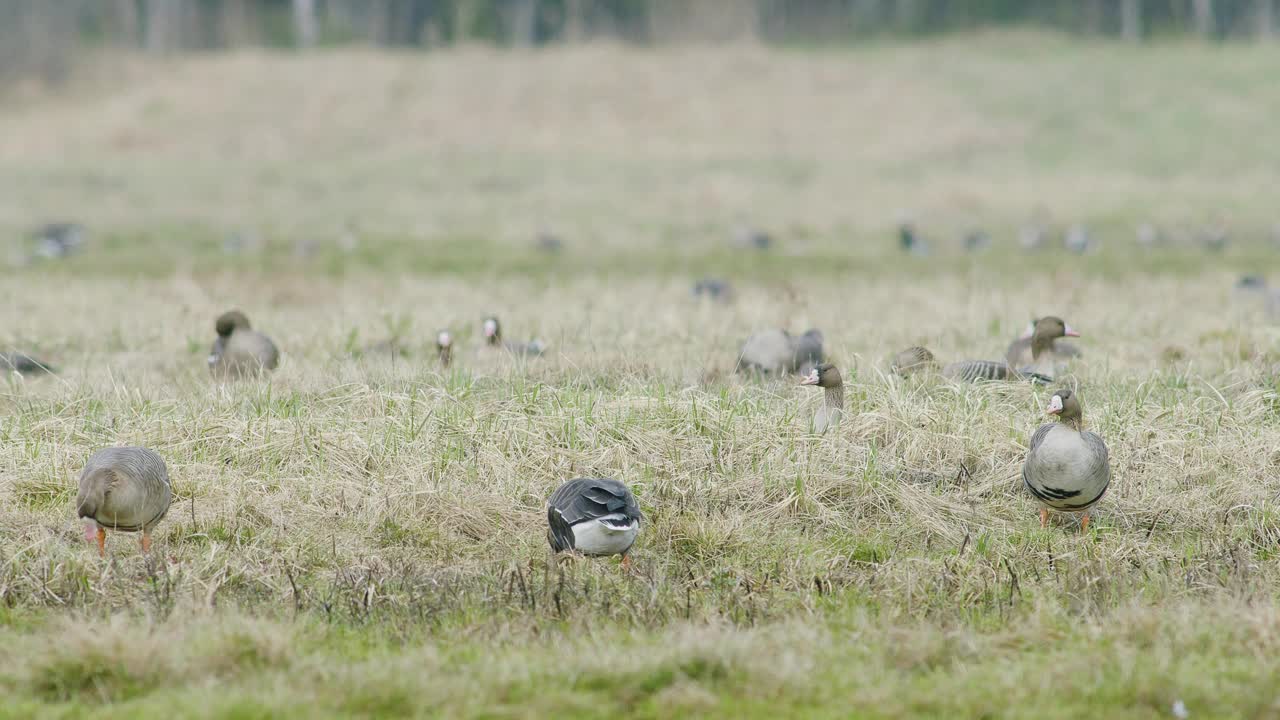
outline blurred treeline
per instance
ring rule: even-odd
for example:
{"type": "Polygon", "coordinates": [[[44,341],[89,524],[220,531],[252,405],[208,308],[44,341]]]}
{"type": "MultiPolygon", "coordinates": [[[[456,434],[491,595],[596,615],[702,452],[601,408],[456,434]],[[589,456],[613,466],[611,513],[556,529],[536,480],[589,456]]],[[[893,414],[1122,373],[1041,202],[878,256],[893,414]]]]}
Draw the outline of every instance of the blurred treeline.
{"type": "Polygon", "coordinates": [[[998,25],[1033,25],[1090,35],[1111,36],[1137,42],[1154,36],[1187,35],[1218,41],[1273,37],[1277,0],[0,0],[0,78],[32,74],[54,83],[66,74],[78,49],[89,47],[131,47],[155,53],[214,50],[244,46],[293,47],[363,43],[379,46],[429,49],[467,41],[526,47],[604,38],[637,43],[720,41],[750,38],[772,43],[817,44],[856,42],[867,37],[924,35],[998,25]]]}

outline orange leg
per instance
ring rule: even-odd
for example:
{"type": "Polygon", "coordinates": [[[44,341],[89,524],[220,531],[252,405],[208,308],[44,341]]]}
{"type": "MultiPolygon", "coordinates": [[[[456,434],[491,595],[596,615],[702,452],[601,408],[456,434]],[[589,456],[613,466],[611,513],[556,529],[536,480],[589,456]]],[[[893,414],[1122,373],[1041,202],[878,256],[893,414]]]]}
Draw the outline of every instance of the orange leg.
{"type": "Polygon", "coordinates": [[[627,572],[630,572],[632,567],[630,555],[625,553],[622,557],[621,564],[622,569],[627,572]]]}
{"type": "Polygon", "coordinates": [[[151,539],[149,530],[144,529],[141,538],[141,548],[144,553],[149,553],[151,546],[151,539]]]}
{"type": "Polygon", "coordinates": [[[1087,533],[1090,520],[1089,514],[1087,512],[1083,514],[1081,522],[1081,530],[1082,534],[1087,533]]]}
{"type": "Polygon", "coordinates": [[[1047,508],[1042,508],[1040,511],[1040,515],[1041,527],[1043,528],[1047,527],[1049,515],[1049,512],[1047,508]]]}
{"type": "Polygon", "coordinates": [[[100,527],[97,529],[96,542],[99,551],[100,557],[105,557],[105,546],[106,532],[105,528],[100,527]]]}

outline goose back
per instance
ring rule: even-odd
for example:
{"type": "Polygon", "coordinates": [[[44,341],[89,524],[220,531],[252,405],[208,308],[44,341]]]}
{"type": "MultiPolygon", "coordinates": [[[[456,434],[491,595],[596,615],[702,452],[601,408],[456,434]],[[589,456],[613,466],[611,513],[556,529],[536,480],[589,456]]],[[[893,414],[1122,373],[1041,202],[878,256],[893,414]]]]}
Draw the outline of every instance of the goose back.
{"type": "Polygon", "coordinates": [[[0,371],[16,372],[22,375],[53,374],[57,370],[43,361],[21,352],[8,351],[0,353],[0,371]]]}
{"type": "Polygon", "coordinates": [[[578,550],[586,554],[610,554],[625,553],[635,541],[642,515],[634,496],[624,484],[616,480],[605,478],[580,478],[568,481],[555,490],[548,500],[548,540],[554,552],[578,550]]]}
{"type": "Polygon", "coordinates": [[[215,341],[208,360],[211,373],[217,377],[240,377],[257,374],[276,369],[278,365],[279,352],[272,340],[265,335],[254,330],[237,328],[228,335],[219,335],[215,341]]]}
{"type": "Polygon", "coordinates": [[[149,530],[163,519],[171,504],[171,484],[164,461],[157,453],[145,447],[113,447],[99,450],[90,457],[80,476],[77,503],[77,517],[93,520],[101,527],[124,531],[149,530]]]}
{"type": "Polygon", "coordinates": [[[891,371],[903,377],[935,368],[937,364],[935,357],[929,349],[919,346],[913,346],[895,354],[890,360],[889,366],[891,371]]]}
{"type": "Polygon", "coordinates": [[[990,381],[1007,380],[1011,376],[1008,365],[1004,362],[983,360],[970,360],[948,364],[943,370],[943,375],[948,378],[965,382],[990,381]]]}
{"type": "Polygon", "coordinates": [[[740,351],[737,366],[738,372],[751,372],[771,374],[780,374],[788,371],[795,358],[792,339],[788,332],[778,329],[772,329],[753,333],[743,344],[740,351]]]}

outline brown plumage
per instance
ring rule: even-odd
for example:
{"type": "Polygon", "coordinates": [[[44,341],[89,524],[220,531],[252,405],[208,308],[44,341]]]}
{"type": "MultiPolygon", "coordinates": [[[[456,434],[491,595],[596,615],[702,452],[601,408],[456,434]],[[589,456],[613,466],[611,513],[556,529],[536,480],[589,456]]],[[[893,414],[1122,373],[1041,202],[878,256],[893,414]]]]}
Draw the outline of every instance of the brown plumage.
{"type": "Polygon", "coordinates": [[[938,364],[936,359],[929,349],[919,346],[913,346],[897,353],[890,360],[890,370],[900,376],[905,377],[918,373],[936,369],[938,364]]]}
{"type": "Polygon", "coordinates": [[[215,325],[217,336],[208,359],[209,370],[217,378],[230,379],[261,374],[276,369],[280,353],[270,338],[252,329],[247,316],[236,309],[225,313],[218,318],[215,325]]]}
{"type": "Polygon", "coordinates": [[[105,537],[107,529],[129,532],[142,532],[141,545],[144,552],[150,549],[152,528],[163,519],[169,508],[171,500],[171,488],[166,466],[162,458],[152,450],[141,447],[112,447],[97,451],[90,457],[79,478],[79,489],[76,502],[78,517],[85,521],[85,536],[88,541],[97,543],[100,554],[105,555],[105,537]]]}
{"type": "MultiPolygon", "coordinates": [[[[1019,368],[1033,364],[1035,359],[1032,353],[1032,340],[1039,318],[1035,318],[1029,323],[1023,334],[1011,342],[1006,351],[1006,360],[1010,367],[1019,368]]],[[[1052,348],[1055,355],[1059,358],[1067,358],[1080,357],[1081,351],[1077,346],[1067,341],[1057,339],[1052,342],[1052,348]]]]}
{"type": "Polygon", "coordinates": [[[820,387],[824,389],[824,403],[815,414],[814,423],[814,432],[823,433],[829,428],[838,424],[842,418],[844,406],[844,389],[842,376],[836,367],[830,363],[821,363],[812,368],[807,376],[801,381],[801,385],[820,387]]]}

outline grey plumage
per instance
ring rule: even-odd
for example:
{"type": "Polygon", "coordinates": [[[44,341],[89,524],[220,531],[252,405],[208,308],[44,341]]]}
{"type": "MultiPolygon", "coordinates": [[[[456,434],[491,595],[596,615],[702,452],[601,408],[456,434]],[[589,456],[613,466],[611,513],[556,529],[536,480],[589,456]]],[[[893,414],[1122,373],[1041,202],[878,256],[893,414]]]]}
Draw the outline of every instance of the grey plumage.
{"type": "Polygon", "coordinates": [[[143,531],[143,549],[149,548],[149,533],[165,516],[170,506],[172,495],[170,481],[164,461],[155,451],[141,447],[112,447],[99,450],[90,457],[79,478],[79,489],[76,501],[78,517],[90,521],[90,526],[99,529],[99,546],[101,551],[102,530],[108,529],[130,532],[143,531]]]}
{"type": "Polygon", "coordinates": [[[982,360],[969,360],[952,363],[944,367],[942,374],[948,378],[965,382],[989,381],[1006,380],[1010,378],[1009,366],[1005,362],[982,360]]]}
{"type": "Polygon", "coordinates": [[[0,352],[0,371],[11,372],[16,372],[24,376],[55,373],[56,369],[47,363],[25,353],[13,351],[0,352]]]}
{"type": "Polygon", "coordinates": [[[50,259],[64,258],[80,250],[86,241],[87,233],[84,227],[77,223],[60,222],[47,224],[37,229],[32,234],[36,242],[36,251],[38,255],[50,259]]]}
{"type": "MultiPolygon", "coordinates": [[[[563,552],[578,549],[574,527],[583,523],[608,522],[615,518],[637,526],[643,517],[635,497],[625,485],[617,480],[605,478],[579,478],[564,483],[552,493],[547,503],[548,531],[548,540],[553,552],[563,552]]],[[[619,552],[624,555],[631,549],[629,544],[619,552]]]]}
{"type": "Polygon", "coordinates": [[[1059,416],[1059,421],[1041,426],[1032,437],[1023,470],[1024,485],[1046,508],[1069,512],[1084,511],[1099,501],[1108,489],[1111,476],[1108,451],[1101,437],[1083,429],[1082,413],[1078,398],[1070,389],[1055,391],[1051,399],[1048,413],[1059,416]]]}
{"type": "Polygon", "coordinates": [[[732,299],[733,292],[730,284],[725,280],[714,278],[705,278],[696,282],[692,289],[692,294],[696,297],[705,297],[713,300],[728,301],[732,299]]]}
{"type": "Polygon", "coordinates": [[[903,377],[936,368],[937,362],[931,351],[921,346],[913,346],[897,353],[890,359],[889,366],[891,371],[903,377]]]}
{"type": "Polygon", "coordinates": [[[500,348],[513,355],[525,357],[537,357],[543,355],[546,349],[545,345],[539,340],[532,340],[527,343],[507,342],[503,340],[501,324],[496,316],[490,316],[483,321],[482,328],[487,346],[491,347],[500,348]]]}
{"type": "Polygon", "coordinates": [[[247,317],[241,311],[229,311],[218,318],[215,327],[217,336],[207,361],[211,372],[217,378],[236,378],[264,373],[278,367],[279,351],[270,338],[252,329],[247,317]]]}
{"type": "Polygon", "coordinates": [[[792,368],[798,372],[806,373],[815,366],[823,362],[824,358],[824,352],[823,348],[824,338],[820,330],[814,329],[809,329],[801,336],[792,341],[792,368]]]}
{"type": "Polygon", "coordinates": [[[754,333],[742,344],[736,367],[737,372],[749,372],[767,374],[782,374],[807,371],[824,360],[823,333],[813,328],[798,338],[792,336],[786,330],[771,329],[754,333]]]}
{"type": "MultiPolygon", "coordinates": [[[[1011,342],[1006,351],[1006,360],[1010,367],[1019,368],[1032,365],[1035,360],[1032,350],[1033,335],[1039,318],[1033,318],[1022,335],[1011,342]]],[[[1054,339],[1051,344],[1051,348],[1055,356],[1061,358],[1074,358],[1081,356],[1081,350],[1073,343],[1060,339],[1054,339]]]]}

